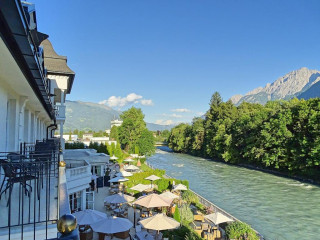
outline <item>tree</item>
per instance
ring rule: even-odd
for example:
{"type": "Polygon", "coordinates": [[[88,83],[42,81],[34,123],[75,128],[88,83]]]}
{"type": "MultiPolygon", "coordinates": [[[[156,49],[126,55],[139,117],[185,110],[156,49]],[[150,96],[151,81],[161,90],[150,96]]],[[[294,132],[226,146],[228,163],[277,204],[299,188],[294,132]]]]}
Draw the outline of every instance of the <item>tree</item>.
{"type": "Polygon", "coordinates": [[[112,140],[119,141],[119,137],[118,128],[117,126],[113,126],[110,131],[110,139],[112,140]]]}
{"type": "Polygon", "coordinates": [[[140,152],[141,155],[145,155],[149,156],[153,154],[155,151],[155,140],[152,132],[147,129],[144,129],[141,134],[140,138],[138,139],[136,147],[138,147],[138,153],[140,152]]]}
{"type": "Polygon", "coordinates": [[[137,143],[137,142],[141,135],[143,130],[146,128],[146,124],[144,121],[144,116],[141,110],[137,108],[133,107],[123,112],[120,116],[123,121],[122,125],[119,128],[119,137],[120,143],[124,146],[127,151],[134,151],[134,147],[137,143]]]}

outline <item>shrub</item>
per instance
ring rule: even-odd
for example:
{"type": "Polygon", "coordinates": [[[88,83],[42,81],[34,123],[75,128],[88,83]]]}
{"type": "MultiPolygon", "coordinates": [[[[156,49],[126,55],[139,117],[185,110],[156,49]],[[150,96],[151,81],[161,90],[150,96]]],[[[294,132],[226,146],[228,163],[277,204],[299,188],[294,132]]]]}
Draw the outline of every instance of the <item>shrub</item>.
{"type": "Polygon", "coordinates": [[[247,240],[259,240],[259,238],[253,229],[248,225],[244,223],[238,221],[234,221],[236,222],[233,222],[226,227],[226,234],[228,238],[228,239],[247,240]]]}
{"type": "Polygon", "coordinates": [[[168,179],[160,179],[156,181],[157,187],[158,185],[158,190],[159,192],[163,192],[165,190],[169,189],[170,184],[170,180],[168,179]]]}
{"type": "Polygon", "coordinates": [[[143,164],[145,163],[146,159],[147,158],[140,158],[140,163],[143,164]]]}
{"type": "Polygon", "coordinates": [[[80,142],[75,142],[73,143],[65,143],[65,149],[84,149],[85,147],[84,143],[80,142]]]}
{"type": "Polygon", "coordinates": [[[192,204],[196,205],[199,204],[199,200],[198,196],[197,196],[192,192],[189,190],[185,191],[182,194],[182,199],[188,203],[186,204],[192,204]]]}
{"type": "Polygon", "coordinates": [[[173,217],[176,221],[180,222],[181,221],[180,212],[177,206],[175,209],[175,211],[173,217]]]}
{"type": "Polygon", "coordinates": [[[187,225],[193,221],[193,214],[189,206],[185,204],[183,205],[179,208],[180,212],[180,216],[181,220],[183,223],[183,224],[187,225]]]}
{"type": "Polygon", "coordinates": [[[202,239],[194,230],[187,226],[182,225],[180,228],[174,230],[168,231],[164,231],[163,234],[164,237],[169,238],[169,240],[202,240],[202,239]]]}

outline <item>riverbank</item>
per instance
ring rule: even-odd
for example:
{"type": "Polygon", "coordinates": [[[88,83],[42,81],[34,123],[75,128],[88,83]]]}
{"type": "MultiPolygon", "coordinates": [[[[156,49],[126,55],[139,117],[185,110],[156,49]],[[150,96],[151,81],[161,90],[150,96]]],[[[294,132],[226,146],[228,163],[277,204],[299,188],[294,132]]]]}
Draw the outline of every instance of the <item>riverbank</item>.
{"type": "Polygon", "coordinates": [[[205,158],[200,156],[196,156],[189,153],[182,153],[176,152],[171,149],[168,147],[156,147],[159,149],[163,151],[169,152],[173,152],[177,154],[186,154],[195,157],[200,157],[208,161],[217,162],[228,165],[232,166],[236,166],[259,171],[277,176],[281,177],[295,180],[299,181],[303,183],[312,184],[317,186],[320,187],[320,180],[308,179],[304,177],[295,175],[290,175],[292,174],[284,172],[273,170],[275,169],[269,169],[258,166],[256,166],[248,164],[233,164],[223,161],[224,160],[205,158]]]}
{"type": "Polygon", "coordinates": [[[320,206],[318,206],[318,200],[320,197],[320,188],[316,186],[302,183],[298,181],[246,168],[215,161],[209,161],[200,157],[195,157],[188,155],[161,151],[159,148],[154,156],[149,157],[147,161],[155,167],[161,169],[165,169],[168,175],[173,176],[177,178],[189,180],[190,188],[237,218],[249,224],[267,239],[276,239],[280,240],[295,239],[315,239],[320,233],[319,227],[320,221],[320,206]],[[299,225],[299,232],[295,231],[299,225]]]}
{"type": "MultiPolygon", "coordinates": [[[[212,212],[217,212],[221,213],[234,221],[243,222],[226,211],[216,205],[207,199],[202,196],[198,193],[189,188],[189,190],[199,198],[199,202],[209,209],[211,209],[214,211],[212,212]]],[[[164,170],[162,169],[158,169],[153,166],[146,161],[145,164],[149,167],[154,170],[164,170]]],[[[260,240],[264,240],[264,238],[257,230],[253,229],[254,231],[260,239],[260,240]]],[[[167,174],[162,175],[168,179],[175,179],[167,174]]]]}

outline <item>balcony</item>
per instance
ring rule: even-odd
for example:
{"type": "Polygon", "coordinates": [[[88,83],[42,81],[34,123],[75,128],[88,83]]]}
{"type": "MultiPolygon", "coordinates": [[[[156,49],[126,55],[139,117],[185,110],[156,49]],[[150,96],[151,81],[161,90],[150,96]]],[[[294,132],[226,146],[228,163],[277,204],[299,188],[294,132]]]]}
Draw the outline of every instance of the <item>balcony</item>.
{"type": "Polygon", "coordinates": [[[75,189],[85,189],[89,187],[89,183],[91,182],[92,173],[91,172],[91,165],[87,162],[84,160],[72,160],[66,159],[66,174],[68,190],[75,189]]]}
{"type": "Polygon", "coordinates": [[[66,110],[66,106],[62,105],[55,105],[55,116],[57,121],[61,121],[64,122],[66,118],[65,112],[66,110]]]}
{"type": "MultiPolygon", "coordinates": [[[[59,152],[59,143],[54,140],[38,142],[33,146],[30,144],[22,144],[20,152],[12,153],[0,153],[0,210],[1,214],[0,225],[0,240],[30,239],[57,239],[58,235],[56,225],[58,218],[65,214],[70,214],[70,209],[66,184],[65,166],[58,169],[58,163],[62,158],[59,152]]],[[[78,234],[76,230],[75,235],[78,234]]]]}

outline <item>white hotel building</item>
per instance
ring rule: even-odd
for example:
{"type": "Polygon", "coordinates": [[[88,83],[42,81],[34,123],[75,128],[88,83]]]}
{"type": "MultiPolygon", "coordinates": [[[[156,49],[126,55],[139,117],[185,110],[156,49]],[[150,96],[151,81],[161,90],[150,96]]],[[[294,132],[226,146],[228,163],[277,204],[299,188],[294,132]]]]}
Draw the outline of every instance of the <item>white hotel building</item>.
{"type": "MultiPolygon", "coordinates": [[[[63,125],[65,120],[65,102],[67,94],[70,94],[74,80],[76,74],[67,66],[67,58],[56,53],[47,35],[38,31],[37,25],[35,5],[18,0],[0,0],[0,213],[0,239],[78,239],[79,235],[76,229],[67,236],[57,232],[57,219],[66,214],[70,214],[71,210],[79,210],[89,207],[94,193],[90,192],[89,185],[92,178],[92,169],[90,163],[85,159],[72,159],[68,160],[64,159],[63,125]],[[61,138],[54,138],[52,133],[59,128],[61,138]]],[[[103,161],[99,154],[99,161],[102,166],[109,161],[109,156],[105,155],[103,161]]]]}

